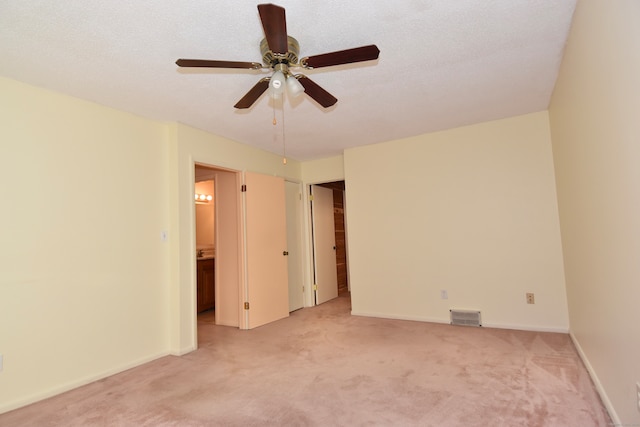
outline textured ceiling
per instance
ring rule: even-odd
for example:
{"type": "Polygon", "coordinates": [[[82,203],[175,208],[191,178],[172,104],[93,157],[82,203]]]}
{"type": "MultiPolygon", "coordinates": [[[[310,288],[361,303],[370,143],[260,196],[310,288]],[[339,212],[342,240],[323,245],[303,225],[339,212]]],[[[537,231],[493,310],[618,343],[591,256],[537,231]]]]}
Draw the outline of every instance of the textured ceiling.
{"type": "Polygon", "coordinates": [[[337,104],[325,110],[308,97],[284,100],[284,113],[280,102],[274,106],[278,124],[273,127],[274,103],[265,93],[249,110],[237,110],[232,107],[268,71],[196,69],[179,68],[174,64],[177,58],[190,58],[261,62],[259,43],[264,36],[255,1],[237,0],[120,0],[100,1],[79,0],[51,1],[24,0],[0,2],[0,75],[161,121],[176,121],[278,154],[282,153],[283,113],[287,155],[300,161],[339,155],[345,148],[376,143],[546,109],[555,83],[576,0],[375,0],[345,1],[283,0],[276,3],[286,9],[288,34],[299,40],[301,57],[376,43],[381,52],[378,61],[300,71],[339,99],[337,104]]]}

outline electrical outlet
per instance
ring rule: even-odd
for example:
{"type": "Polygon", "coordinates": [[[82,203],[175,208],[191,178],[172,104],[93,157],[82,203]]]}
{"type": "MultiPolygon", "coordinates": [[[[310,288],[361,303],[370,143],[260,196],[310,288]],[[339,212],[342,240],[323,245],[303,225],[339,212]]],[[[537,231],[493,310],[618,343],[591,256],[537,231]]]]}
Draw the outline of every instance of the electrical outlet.
{"type": "Polygon", "coordinates": [[[535,304],[535,300],[534,293],[526,293],[526,300],[527,304],[535,304]]]}
{"type": "Polygon", "coordinates": [[[441,290],[441,299],[445,300],[448,299],[448,291],[446,290],[441,290]]]}
{"type": "Polygon", "coordinates": [[[637,408],[639,412],[640,410],[640,382],[637,382],[636,384],[637,402],[637,408]]]}

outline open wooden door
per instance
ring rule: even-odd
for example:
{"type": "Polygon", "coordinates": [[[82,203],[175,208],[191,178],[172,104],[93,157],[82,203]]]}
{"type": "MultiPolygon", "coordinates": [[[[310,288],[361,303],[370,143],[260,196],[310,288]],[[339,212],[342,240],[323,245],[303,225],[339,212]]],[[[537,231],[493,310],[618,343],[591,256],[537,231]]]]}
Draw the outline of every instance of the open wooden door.
{"type": "Polygon", "coordinates": [[[316,304],[320,304],[330,300],[338,296],[337,270],[334,213],[333,210],[333,190],[315,185],[311,185],[312,203],[312,216],[314,260],[314,267],[316,290],[316,304]]]}
{"type": "Polygon", "coordinates": [[[304,307],[304,302],[302,256],[301,215],[302,207],[301,184],[287,181],[286,184],[287,239],[288,263],[288,281],[289,303],[289,311],[291,312],[304,307]]]}
{"type": "Polygon", "coordinates": [[[288,301],[287,260],[285,184],[282,178],[246,172],[245,177],[246,250],[247,282],[245,300],[249,305],[246,324],[248,330],[289,316],[288,301]]]}
{"type": "Polygon", "coordinates": [[[222,325],[239,327],[241,311],[240,302],[242,276],[241,253],[241,246],[240,242],[241,234],[240,219],[241,205],[239,189],[241,182],[241,174],[235,171],[217,170],[215,176],[215,195],[216,199],[215,210],[215,234],[216,238],[215,265],[215,299],[216,303],[215,314],[215,321],[217,325],[222,325]]]}

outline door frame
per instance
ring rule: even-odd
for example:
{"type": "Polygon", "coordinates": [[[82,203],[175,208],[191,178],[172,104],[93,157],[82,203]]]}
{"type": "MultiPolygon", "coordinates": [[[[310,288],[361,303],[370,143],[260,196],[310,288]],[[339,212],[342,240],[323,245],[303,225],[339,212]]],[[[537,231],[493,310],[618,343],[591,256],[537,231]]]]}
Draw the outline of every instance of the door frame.
{"type": "MultiPolygon", "coordinates": [[[[242,199],[239,193],[242,180],[242,171],[217,166],[197,161],[192,162],[193,183],[196,183],[195,167],[205,168],[211,171],[210,178],[214,179],[215,191],[216,196],[214,226],[216,255],[215,284],[216,313],[215,317],[216,323],[229,326],[242,328],[246,325],[243,320],[242,303],[244,299],[244,274],[242,266],[244,265],[244,245],[242,237],[243,233],[242,208],[242,199]],[[230,264],[235,263],[237,271],[231,273],[237,277],[235,286],[229,286],[231,292],[237,292],[236,308],[227,307],[232,313],[237,310],[238,316],[237,324],[229,324],[232,322],[222,322],[220,312],[225,309],[220,309],[219,304],[226,298],[221,298],[220,277],[222,269],[230,267],[219,262],[221,233],[219,231],[220,210],[221,204],[234,203],[236,228],[235,239],[237,246],[233,254],[224,254],[233,260],[230,264]],[[235,197],[230,200],[225,200],[228,194],[219,189],[219,173],[228,173],[234,176],[235,184],[235,197]]],[[[190,217],[190,230],[192,269],[190,276],[193,280],[190,286],[193,297],[192,311],[189,315],[193,320],[195,349],[198,345],[197,334],[197,257],[195,241],[196,230],[195,211],[195,203],[191,203],[193,211],[190,217]]],[[[194,194],[191,194],[190,199],[194,200],[194,194]]],[[[228,301],[227,304],[233,304],[233,301],[228,301]]],[[[196,190],[192,187],[192,193],[196,190]]]]}
{"type": "Polygon", "coordinates": [[[338,297],[338,286],[335,217],[334,206],[334,190],[320,185],[311,185],[310,190],[313,197],[311,203],[311,212],[313,251],[314,286],[315,304],[321,304],[338,297]]]}
{"type": "MultiPolygon", "coordinates": [[[[310,181],[304,181],[303,202],[303,216],[305,221],[303,234],[306,253],[305,256],[306,263],[305,274],[305,291],[309,290],[309,292],[305,292],[305,307],[311,307],[317,305],[315,302],[315,293],[313,290],[314,265],[313,252],[313,234],[312,230],[313,226],[311,216],[311,201],[310,194],[312,185],[320,185],[338,181],[346,181],[345,177],[338,177],[334,179],[326,179],[310,181]]],[[[347,213],[347,198],[345,189],[344,200],[345,242],[347,277],[348,289],[350,290],[349,254],[347,213]]]]}

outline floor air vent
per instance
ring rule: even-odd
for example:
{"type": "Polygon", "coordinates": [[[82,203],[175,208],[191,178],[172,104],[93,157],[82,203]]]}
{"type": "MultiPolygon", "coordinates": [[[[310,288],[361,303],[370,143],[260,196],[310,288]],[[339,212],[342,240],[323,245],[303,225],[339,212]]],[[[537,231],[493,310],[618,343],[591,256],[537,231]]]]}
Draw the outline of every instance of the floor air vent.
{"type": "Polygon", "coordinates": [[[478,327],[482,326],[481,321],[481,312],[476,310],[460,310],[450,309],[451,325],[474,326],[478,327]]]}

